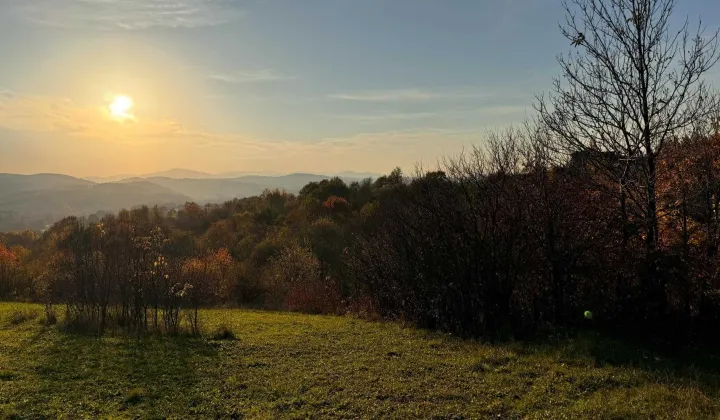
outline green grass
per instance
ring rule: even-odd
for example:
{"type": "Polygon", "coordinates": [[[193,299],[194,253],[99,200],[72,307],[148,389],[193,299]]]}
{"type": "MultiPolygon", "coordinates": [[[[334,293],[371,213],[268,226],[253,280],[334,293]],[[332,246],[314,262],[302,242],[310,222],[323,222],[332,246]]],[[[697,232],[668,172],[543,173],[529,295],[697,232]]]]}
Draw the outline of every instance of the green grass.
{"type": "Polygon", "coordinates": [[[488,418],[688,418],[717,418],[720,414],[720,370],[710,368],[719,362],[707,355],[685,361],[669,359],[590,334],[577,338],[530,344],[512,343],[489,345],[390,323],[373,323],[349,318],[234,310],[206,310],[201,315],[205,337],[150,336],[142,338],[117,336],[100,338],[64,332],[61,325],[44,325],[42,316],[19,323],[12,322],[14,312],[42,313],[40,306],[0,303],[0,418],[178,417],[205,418],[488,418]],[[227,329],[235,338],[222,332],[215,341],[212,336],[227,329]]]}

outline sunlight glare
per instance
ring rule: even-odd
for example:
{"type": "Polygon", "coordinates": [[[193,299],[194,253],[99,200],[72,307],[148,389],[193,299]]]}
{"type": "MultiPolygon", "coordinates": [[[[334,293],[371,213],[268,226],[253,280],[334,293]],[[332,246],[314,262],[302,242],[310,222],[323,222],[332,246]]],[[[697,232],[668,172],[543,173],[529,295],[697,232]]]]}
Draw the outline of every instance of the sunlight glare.
{"type": "Polygon", "coordinates": [[[113,117],[121,120],[130,119],[134,118],[130,112],[133,106],[133,102],[131,98],[127,96],[123,95],[119,95],[114,97],[109,105],[110,112],[113,117]]]}

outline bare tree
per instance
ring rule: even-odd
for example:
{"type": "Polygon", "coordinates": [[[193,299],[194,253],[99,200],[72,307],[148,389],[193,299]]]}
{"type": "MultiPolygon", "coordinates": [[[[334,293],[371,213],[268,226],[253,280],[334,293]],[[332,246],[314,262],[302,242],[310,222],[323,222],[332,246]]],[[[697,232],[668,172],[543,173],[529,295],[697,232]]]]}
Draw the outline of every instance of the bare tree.
{"type": "Polygon", "coordinates": [[[709,118],[716,98],[701,77],[718,61],[718,32],[707,35],[702,22],[692,31],[687,20],[678,30],[671,29],[671,16],[677,0],[571,0],[565,3],[566,21],[561,26],[562,35],[569,40],[575,51],[557,58],[562,70],[562,79],[556,79],[550,96],[539,97],[536,106],[541,120],[554,136],[555,150],[590,162],[619,186],[623,212],[626,198],[645,222],[647,251],[655,251],[658,240],[658,216],[660,212],[657,197],[658,159],[667,141],[688,134],[698,122],[709,118]]]}

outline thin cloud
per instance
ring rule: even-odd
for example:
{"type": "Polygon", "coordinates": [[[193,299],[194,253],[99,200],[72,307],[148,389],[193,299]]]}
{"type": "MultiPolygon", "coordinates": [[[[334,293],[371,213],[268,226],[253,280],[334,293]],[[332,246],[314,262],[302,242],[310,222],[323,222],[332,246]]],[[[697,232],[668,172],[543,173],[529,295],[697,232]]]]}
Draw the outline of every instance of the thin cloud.
{"type": "Polygon", "coordinates": [[[382,90],[362,91],[343,93],[339,93],[328,95],[328,99],[339,100],[369,102],[393,102],[416,101],[424,101],[450,99],[473,99],[488,98],[491,94],[464,89],[442,90],[412,89],[402,89],[400,90],[382,90]]]}
{"type": "Polygon", "coordinates": [[[366,114],[350,114],[334,115],[335,118],[363,121],[377,121],[400,120],[419,120],[439,117],[443,115],[443,113],[433,112],[417,112],[413,113],[388,113],[366,114]]]}
{"type": "Polygon", "coordinates": [[[0,128],[27,134],[48,142],[61,142],[69,147],[99,147],[110,155],[126,147],[137,147],[144,151],[146,159],[162,159],[170,165],[181,166],[204,161],[209,167],[230,169],[240,167],[250,170],[279,171],[308,170],[338,172],[364,161],[368,170],[382,172],[398,165],[410,168],[418,161],[432,161],[438,156],[457,153],[463,146],[481,140],[481,133],[475,130],[452,130],[429,127],[406,130],[361,133],[344,137],[324,138],[313,141],[299,141],[268,139],[247,136],[237,133],[217,133],[189,127],[177,121],[137,117],[135,121],[122,122],[114,121],[103,108],[84,107],[68,99],[20,94],[16,93],[11,97],[0,99],[0,128]],[[72,144],[69,140],[88,141],[87,145],[72,144]]]}
{"type": "Polygon", "coordinates": [[[244,71],[240,71],[228,73],[213,73],[208,76],[209,80],[232,84],[257,83],[267,82],[284,81],[294,80],[294,77],[279,74],[269,69],[260,69],[262,70],[244,71]]]}
{"type": "MultiPolygon", "coordinates": [[[[7,2],[9,6],[26,19],[41,25],[64,28],[91,28],[105,30],[138,30],[158,27],[177,28],[192,28],[217,25],[234,21],[242,16],[243,12],[236,3],[229,0],[25,0],[16,2],[7,2]]],[[[1,5],[8,0],[1,0],[1,5]]]]}
{"type": "Polygon", "coordinates": [[[441,111],[415,112],[385,112],[366,114],[346,114],[334,115],[335,118],[369,122],[406,121],[426,120],[430,119],[443,120],[453,120],[469,118],[488,117],[499,117],[511,115],[520,115],[528,110],[526,106],[515,106],[494,105],[468,109],[452,109],[441,111]]]}
{"type": "Polygon", "coordinates": [[[188,130],[180,123],[170,120],[148,120],[137,118],[121,122],[112,118],[108,109],[101,107],[94,108],[81,106],[68,99],[40,96],[16,94],[10,97],[0,98],[0,127],[15,131],[60,134],[80,139],[96,141],[133,142],[162,142],[170,139],[184,137],[195,137],[195,133],[188,130]]]}
{"type": "Polygon", "coordinates": [[[444,129],[427,127],[413,129],[373,132],[361,133],[343,137],[325,138],[318,143],[322,146],[333,145],[343,145],[347,147],[360,147],[368,145],[376,146],[390,143],[403,147],[409,144],[415,144],[431,142],[438,140],[443,141],[451,140],[456,141],[477,141],[479,133],[477,130],[463,129],[444,129]]]}

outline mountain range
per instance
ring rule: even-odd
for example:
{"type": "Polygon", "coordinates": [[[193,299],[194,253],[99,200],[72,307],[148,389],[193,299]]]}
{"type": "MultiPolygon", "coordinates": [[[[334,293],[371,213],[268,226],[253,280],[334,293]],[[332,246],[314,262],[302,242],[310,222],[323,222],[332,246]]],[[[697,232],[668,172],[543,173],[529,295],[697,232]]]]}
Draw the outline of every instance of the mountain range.
{"type": "MultiPolygon", "coordinates": [[[[244,171],[235,171],[218,173],[214,174],[198,171],[180,168],[175,168],[164,171],[142,174],[121,174],[101,177],[97,176],[89,176],[81,178],[98,183],[115,182],[135,178],[163,178],[186,179],[206,179],[237,178],[252,176],[263,176],[276,177],[285,175],[280,173],[268,173],[260,175],[256,172],[244,171]]],[[[344,178],[355,178],[359,179],[368,178],[378,178],[380,174],[365,172],[346,171],[342,172],[322,175],[337,176],[344,178]]]]}
{"type": "MultiPolygon", "coordinates": [[[[211,174],[183,169],[173,169],[166,171],[137,176],[129,175],[120,175],[112,177],[95,177],[79,178],[58,174],[44,174],[24,175],[0,173],[0,231],[27,229],[39,230],[68,215],[84,216],[99,212],[113,212],[142,205],[161,205],[171,207],[193,201],[201,204],[219,202],[261,194],[265,189],[279,188],[295,194],[306,184],[330,178],[326,175],[296,173],[282,176],[256,175],[231,176],[239,173],[211,174]]],[[[350,182],[378,175],[366,173],[346,172],[339,174],[346,182],[350,182]]]]}

